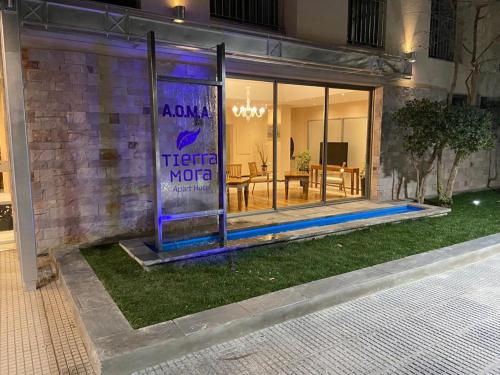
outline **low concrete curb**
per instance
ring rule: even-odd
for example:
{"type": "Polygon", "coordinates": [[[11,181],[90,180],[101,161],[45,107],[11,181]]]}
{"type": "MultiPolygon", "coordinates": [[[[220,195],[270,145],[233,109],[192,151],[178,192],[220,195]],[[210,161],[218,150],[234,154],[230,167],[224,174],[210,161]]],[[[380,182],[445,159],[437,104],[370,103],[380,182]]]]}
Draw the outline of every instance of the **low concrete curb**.
{"type": "Polygon", "coordinates": [[[174,358],[275,324],[398,285],[413,281],[500,254],[500,234],[493,235],[416,255],[282,290],[235,303],[135,330],[128,323],[81,254],[75,249],[54,253],[59,264],[62,283],[66,288],[78,322],[97,372],[108,374],[124,374],[174,358]]]}

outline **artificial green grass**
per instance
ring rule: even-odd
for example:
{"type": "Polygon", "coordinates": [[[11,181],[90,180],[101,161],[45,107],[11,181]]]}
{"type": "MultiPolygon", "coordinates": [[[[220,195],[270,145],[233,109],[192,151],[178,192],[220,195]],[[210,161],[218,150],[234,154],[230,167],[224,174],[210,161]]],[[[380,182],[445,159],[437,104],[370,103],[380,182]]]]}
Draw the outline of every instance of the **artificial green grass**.
{"type": "Polygon", "coordinates": [[[342,235],[333,235],[320,239],[252,249],[240,252],[235,257],[235,270],[231,271],[227,262],[210,263],[204,262],[182,265],[166,265],[149,272],[145,271],[116,244],[81,250],[84,256],[133,327],[138,328],[300,284],[366,267],[495,233],[500,232],[500,191],[490,191],[462,194],[455,197],[453,210],[447,217],[427,218],[395,224],[386,224],[342,235]],[[472,204],[472,200],[481,200],[479,205],[472,204]]]}

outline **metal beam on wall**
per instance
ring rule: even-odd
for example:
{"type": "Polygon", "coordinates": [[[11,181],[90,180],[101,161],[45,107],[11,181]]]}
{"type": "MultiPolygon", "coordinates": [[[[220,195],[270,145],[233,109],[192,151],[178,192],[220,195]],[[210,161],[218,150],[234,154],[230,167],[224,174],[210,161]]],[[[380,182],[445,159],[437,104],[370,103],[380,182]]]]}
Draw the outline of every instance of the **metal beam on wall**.
{"type": "Polygon", "coordinates": [[[25,115],[19,27],[18,15],[14,9],[0,11],[0,24],[2,64],[2,70],[4,78],[5,102],[6,123],[8,137],[12,176],[12,201],[15,214],[14,226],[22,277],[25,289],[30,291],[36,289],[37,272],[36,259],[37,252],[35,238],[34,219],[31,190],[31,181],[25,115]]]}
{"type": "Polygon", "coordinates": [[[319,45],[273,33],[265,33],[204,24],[188,21],[182,24],[174,23],[171,18],[139,10],[95,2],[72,0],[19,0],[21,26],[23,30],[31,29],[40,32],[55,32],[64,35],[73,34],[103,36],[110,39],[125,40],[135,43],[144,41],[144,36],[150,31],[154,31],[157,43],[163,43],[174,46],[180,46],[209,51],[217,44],[224,43],[226,57],[233,59],[257,62],[332,70],[341,73],[362,75],[390,80],[412,76],[412,65],[402,56],[389,54],[384,51],[372,50],[368,51],[350,47],[338,46],[334,47],[319,45]]]}

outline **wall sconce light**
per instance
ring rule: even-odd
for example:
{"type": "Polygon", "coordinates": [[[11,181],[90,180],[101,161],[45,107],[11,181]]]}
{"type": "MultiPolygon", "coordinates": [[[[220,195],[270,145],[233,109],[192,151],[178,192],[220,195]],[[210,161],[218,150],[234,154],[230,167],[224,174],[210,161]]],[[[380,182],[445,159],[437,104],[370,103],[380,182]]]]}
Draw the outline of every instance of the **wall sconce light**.
{"type": "Polygon", "coordinates": [[[179,23],[183,23],[185,19],[185,6],[179,5],[174,7],[173,6],[174,22],[179,23]]]}
{"type": "Polygon", "coordinates": [[[416,52],[414,51],[410,52],[407,52],[403,54],[403,55],[405,59],[406,60],[411,63],[415,63],[416,61],[416,52]]]}
{"type": "Polygon", "coordinates": [[[7,0],[6,7],[7,10],[15,10],[15,5],[16,5],[14,1],[15,0],[7,0]]]}

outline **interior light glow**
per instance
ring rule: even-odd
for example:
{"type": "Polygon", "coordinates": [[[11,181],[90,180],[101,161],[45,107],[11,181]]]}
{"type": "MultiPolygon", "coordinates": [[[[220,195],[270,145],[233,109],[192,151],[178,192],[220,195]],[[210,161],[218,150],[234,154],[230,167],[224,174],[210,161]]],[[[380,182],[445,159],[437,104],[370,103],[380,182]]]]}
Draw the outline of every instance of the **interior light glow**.
{"type": "Polygon", "coordinates": [[[256,117],[261,118],[264,114],[266,110],[265,107],[258,108],[255,106],[251,106],[250,95],[250,88],[248,85],[246,88],[246,105],[242,105],[238,108],[235,104],[232,108],[232,111],[235,117],[240,117],[245,118],[248,122],[252,118],[256,117]]]}

